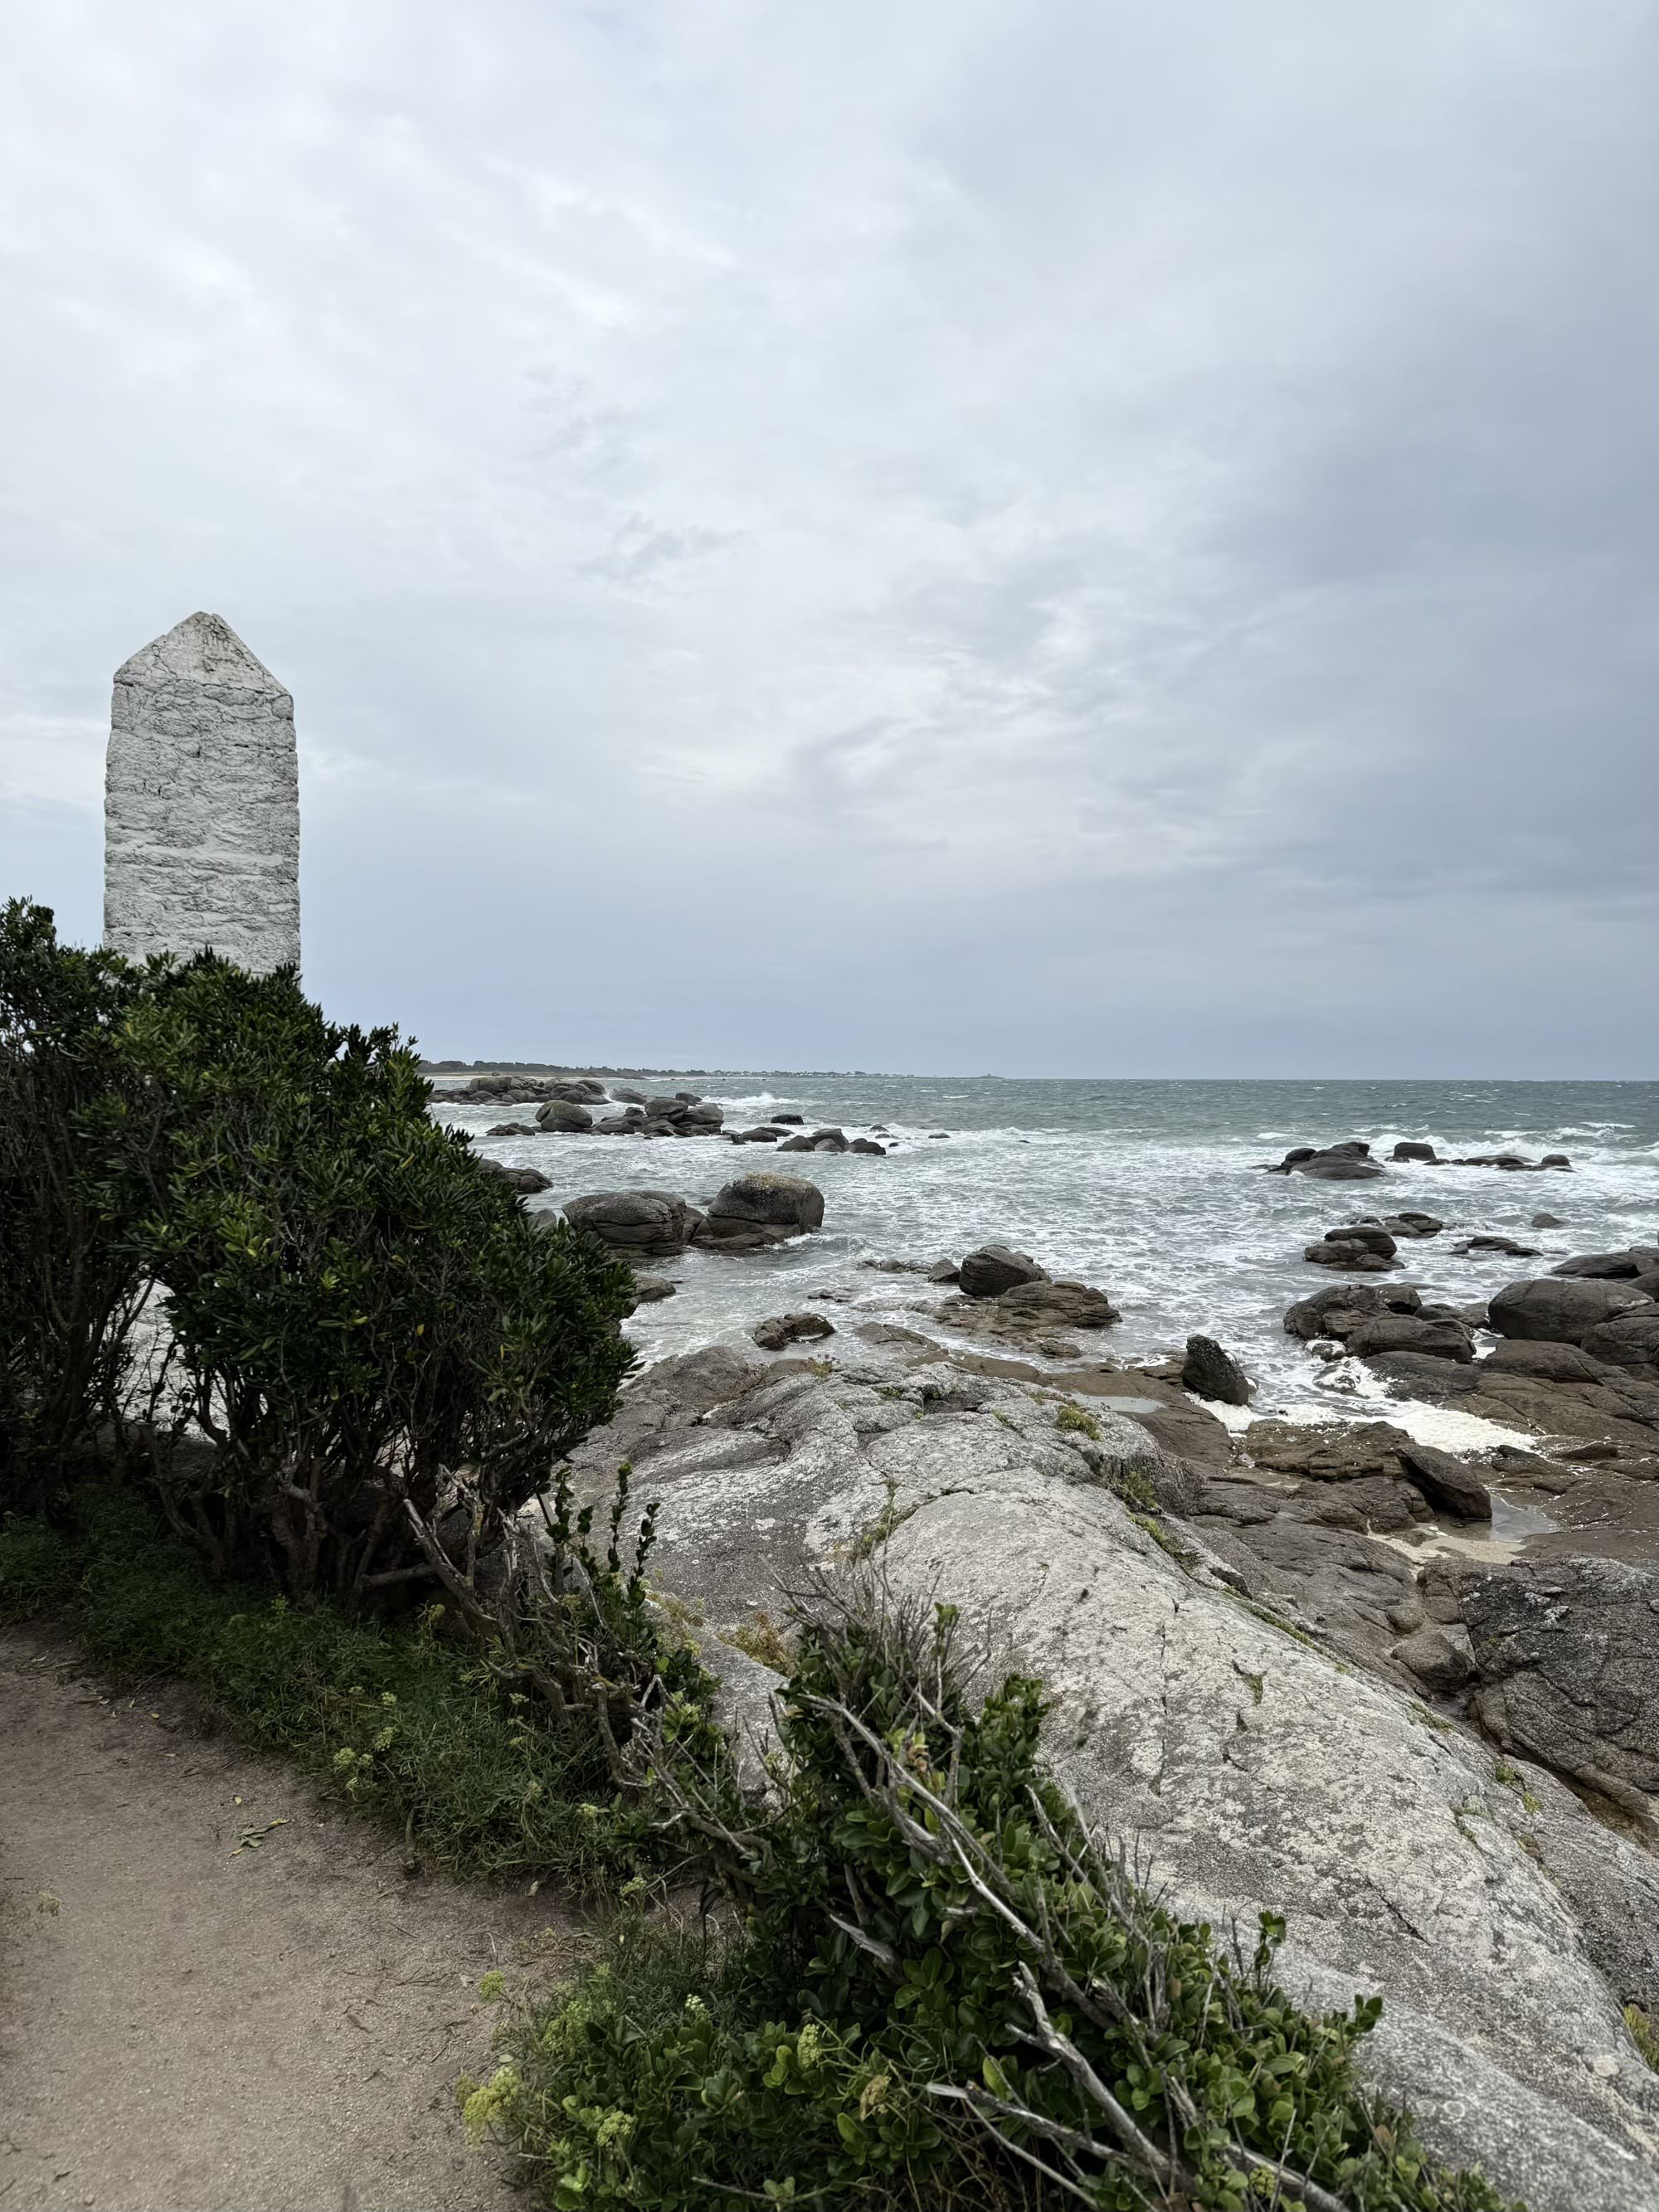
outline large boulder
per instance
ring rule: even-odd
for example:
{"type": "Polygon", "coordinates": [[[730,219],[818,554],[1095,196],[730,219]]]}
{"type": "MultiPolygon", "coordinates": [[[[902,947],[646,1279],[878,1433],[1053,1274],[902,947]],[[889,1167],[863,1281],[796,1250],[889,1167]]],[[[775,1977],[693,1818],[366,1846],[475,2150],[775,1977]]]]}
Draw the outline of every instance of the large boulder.
{"type": "Polygon", "coordinates": [[[960,1263],[958,1275],[961,1288],[969,1297],[994,1298],[1018,1285],[1049,1281],[1048,1272],[1029,1255],[1015,1251],[1005,1244],[993,1243],[971,1251],[960,1263]]]}
{"type": "Polygon", "coordinates": [[[1416,1162],[1437,1164],[1437,1157],[1434,1147],[1428,1143],[1413,1140],[1402,1140],[1396,1143],[1391,1153],[1392,1159],[1396,1162],[1416,1162]]]}
{"type": "Polygon", "coordinates": [[[1459,1519],[1489,1522],[1492,1517],[1491,1494],[1486,1484],[1468,1464],[1452,1455],[1408,1439],[1395,1448],[1407,1478],[1414,1482],[1432,1506],[1459,1519]]]}
{"type": "Polygon", "coordinates": [[[1393,1656],[1430,1690],[1442,1696],[1451,1696],[1466,1686],[1474,1672],[1469,1655],[1441,1628],[1426,1625],[1410,1634],[1394,1648],[1393,1656]]]}
{"type": "Polygon", "coordinates": [[[742,1252],[775,1244],[820,1228],[823,1217],[823,1195],[817,1187],[803,1178],[776,1173],[759,1173],[734,1179],[724,1186],[711,1203],[696,1234],[699,1243],[728,1252],[742,1252]]]}
{"type": "MultiPolygon", "coordinates": [[[[1085,1812],[1141,1856],[1182,1915],[1249,1931],[1264,1909],[1289,1923],[1278,1978],[1318,2012],[1380,1991],[1383,2020],[1355,2049],[1366,2077],[1411,2107],[1437,2156],[1482,2167],[1498,2190],[1545,2212],[1654,2212],[1659,2083],[1631,2045],[1622,2007],[1659,1986],[1650,1931],[1659,1916],[1659,1884],[1648,1856],[1601,1827],[1549,1774],[1528,1768],[1519,1787],[1474,1733],[1425,1710],[1421,1694],[1371,1677],[1241,1597],[1234,1569],[1187,1522],[1142,1525],[1159,1457],[1143,1429],[1101,1406],[1086,1428],[1058,1425],[1053,1397],[933,1363],[911,1372],[757,1373],[748,1392],[677,1418],[650,1400],[580,1448],[577,1475],[588,1498],[607,1495],[619,1455],[635,1461],[635,1498],[659,1500],[653,1570],[714,1629],[732,1630],[867,1554],[896,1602],[959,1605],[967,1646],[1045,1680],[1047,1758],[1085,1812]]],[[[1410,1564],[1377,1543],[1404,1579],[1372,1577],[1387,1592],[1410,1587],[1410,1564]]]]}
{"type": "Polygon", "coordinates": [[[647,1189],[594,1194],[570,1200],[563,1208],[565,1218],[571,1224],[588,1231],[620,1252],[653,1257],[672,1257],[684,1252],[702,1218],[696,1209],[672,1193],[647,1189]]]}
{"type": "Polygon", "coordinates": [[[1416,1286],[1404,1284],[1381,1286],[1366,1284],[1344,1285],[1325,1288],[1292,1304],[1285,1314],[1285,1332],[1307,1342],[1325,1336],[1346,1337],[1361,1320],[1385,1313],[1416,1314],[1422,1302],[1416,1286]]]}
{"type": "Polygon", "coordinates": [[[589,1132],[593,1127],[595,1118],[586,1104],[556,1099],[540,1106],[536,1115],[537,1123],[543,1131],[551,1133],[575,1133],[589,1132]]]}
{"type": "Polygon", "coordinates": [[[1490,1327],[1501,1336],[1581,1344],[1598,1327],[1631,1311],[1656,1311],[1654,1300],[1618,1281],[1549,1277],[1512,1283],[1498,1291],[1489,1302],[1490,1327]]]}
{"type": "Polygon", "coordinates": [[[1188,1337],[1181,1375],[1183,1387],[1198,1397],[1213,1402],[1241,1406],[1248,1405],[1253,1389],[1241,1367],[1214,1340],[1200,1334],[1188,1337]]]}
{"type": "Polygon", "coordinates": [[[556,1080],[551,1086],[551,1097],[555,1100],[580,1104],[609,1103],[609,1095],[604,1085],[594,1079],[569,1078],[556,1080]]]}
{"type": "Polygon", "coordinates": [[[1534,1759],[1620,1806],[1659,1842],[1659,1567],[1589,1557],[1516,1565],[1464,1578],[1462,1604],[1481,1681],[1477,1698],[1482,1723],[1504,1747],[1534,1759]]]}

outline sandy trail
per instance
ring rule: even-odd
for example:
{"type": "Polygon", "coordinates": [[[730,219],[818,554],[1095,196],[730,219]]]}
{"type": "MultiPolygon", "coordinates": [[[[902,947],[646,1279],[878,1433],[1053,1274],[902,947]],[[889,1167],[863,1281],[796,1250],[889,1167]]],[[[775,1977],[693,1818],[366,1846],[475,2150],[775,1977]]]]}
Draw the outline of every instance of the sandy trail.
{"type": "Polygon", "coordinates": [[[475,1994],[480,1974],[537,1952],[550,1961],[570,1954],[575,1930],[540,1900],[404,1876],[397,1842],[329,1807],[287,1766],[203,1732],[188,1693],[173,1686],[112,1699],[75,1666],[72,1648],[52,1631],[0,1632],[0,2212],[64,2207],[108,2212],[499,2212],[532,2201],[510,2192],[501,2162],[467,2148],[453,2100],[455,2077],[485,2063],[492,2014],[475,1994]],[[259,1848],[237,1850],[245,1830],[262,1832],[259,1848]]]}

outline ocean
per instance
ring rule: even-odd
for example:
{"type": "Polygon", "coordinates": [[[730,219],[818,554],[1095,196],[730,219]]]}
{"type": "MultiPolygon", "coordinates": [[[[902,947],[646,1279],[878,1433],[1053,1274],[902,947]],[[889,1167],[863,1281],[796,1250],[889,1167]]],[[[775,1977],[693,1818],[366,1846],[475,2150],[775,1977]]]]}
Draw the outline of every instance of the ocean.
{"type": "MultiPolygon", "coordinates": [[[[820,1305],[842,1333],[867,1319],[889,1320],[961,1344],[919,1310],[951,1294],[916,1278],[862,1269],[866,1259],[951,1260],[989,1240],[1030,1252],[1051,1273],[1106,1290],[1123,1317],[1109,1332],[1077,1336],[1085,1359],[1129,1360],[1177,1350],[1195,1330],[1217,1337],[1259,1382],[1256,1412],[1326,1398],[1331,1412],[1353,1412],[1368,1378],[1322,1369],[1281,1328],[1285,1306],[1336,1279],[1301,1255],[1320,1231],[1370,1214],[1421,1208],[1447,1223],[1443,1235],[1402,1249],[1400,1279],[1461,1304],[1572,1254],[1659,1240],[1659,1082],[1097,1081],[865,1076],[683,1076],[633,1083],[654,1093],[693,1090],[722,1105],[733,1128],[788,1110],[855,1136],[884,1127],[890,1154],[788,1156],[775,1164],[815,1182],[826,1199],[822,1231],[767,1254],[647,1263],[679,1284],[676,1297],[640,1310],[628,1329],[647,1360],[720,1340],[744,1345],[760,1318],[799,1308],[812,1291],[854,1286],[857,1306],[820,1305]],[[1572,1171],[1536,1173],[1402,1164],[1370,1183],[1322,1184],[1256,1172],[1291,1146],[1358,1138],[1383,1160],[1398,1139],[1426,1139],[1442,1153],[1566,1152],[1572,1171]],[[1541,1248],[1537,1260],[1453,1255],[1462,1237],[1489,1231],[1541,1248]],[[1565,1227],[1532,1231],[1538,1212],[1561,1216],[1565,1227]]],[[[442,1103],[434,1111],[472,1133],[483,1153],[550,1176],[538,1208],[592,1192],[652,1187],[704,1204],[728,1178],[771,1165],[770,1147],[587,1136],[489,1139],[482,1133],[496,1121],[533,1117],[533,1109],[442,1103]]]]}

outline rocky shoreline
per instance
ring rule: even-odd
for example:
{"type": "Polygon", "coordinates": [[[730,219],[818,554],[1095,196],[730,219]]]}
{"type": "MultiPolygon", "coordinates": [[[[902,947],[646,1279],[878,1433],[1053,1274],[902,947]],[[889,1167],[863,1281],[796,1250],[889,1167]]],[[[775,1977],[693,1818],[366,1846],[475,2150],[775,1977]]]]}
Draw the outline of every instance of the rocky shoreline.
{"type": "MultiPolygon", "coordinates": [[[[1411,1212],[1335,1224],[1307,1260],[1326,1274],[1284,1316],[1316,1371],[1354,1373],[1400,1402],[1401,1417],[1307,1423],[1252,1415],[1252,1382],[1220,1343],[1194,1334],[1182,1358],[1119,1364],[1103,1350],[1119,1313],[1107,1288],[1061,1279],[1008,1243],[878,1261],[753,1328],[754,1352],[719,1345],[648,1367],[627,1389],[619,1419],[578,1454],[578,1481],[598,1503],[623,1456],[635,1465],[635,1498],[659,1502],[657,1575],[724,1681],[731,1715],[763,1745],[772,1675],[760,1661],[819,1577],[867,1574],[962,1605],[998,1662],[1042,1674],[1054,1698],[1048,1753],[1086,1811],[1146,1852],[1188,1909],[1218,1917],[1285,1911],[1294,1974],[1322,2003],[1380,1989],[1388,2007],[1369,2060],[1380,2085],[1413,2105],[1442,2156],[1472,2160],[1539,2211],[1659,2207],[1659,2081],[1650,2036],[1659,1997],[1659,1247],[1579,1255],[1455,1305],[1402,1274],[1431,1257],[1443,1223],[1411,1212]],[[1474,1448],[1447,1451],[1411,1433],[1425,1407],[1496,1425],[1474,1448]],[[860,1315],[872,1273],[915,1280],[914,1327],[860,1315]]],[[[799,1176],[738,1176],[701,1209],[669,1192],[594,1193],[564,1211],[629,1255],[671,1261],[693,1249],[743,1255],[817,1230],[823,1195],[799,1176]]],[[[1363,1147],[1307,1148],[1307,1158],[1364,1159],[1363,1147]]]]}

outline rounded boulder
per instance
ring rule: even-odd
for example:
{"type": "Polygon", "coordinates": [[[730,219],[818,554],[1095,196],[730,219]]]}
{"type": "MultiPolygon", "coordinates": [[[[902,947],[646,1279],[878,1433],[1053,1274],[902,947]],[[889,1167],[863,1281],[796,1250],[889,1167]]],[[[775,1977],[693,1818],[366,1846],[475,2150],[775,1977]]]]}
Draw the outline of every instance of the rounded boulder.
{"type": "Polygon", "coordinates": [[[994,1298],[1019,1285],[1048,1282],[1048,1272],[1030,1256],[1000,1243],[989,1243],[969,1253],[960,1263],[958,1275],[961,1289],[973,1297],[994,1298]]]}

